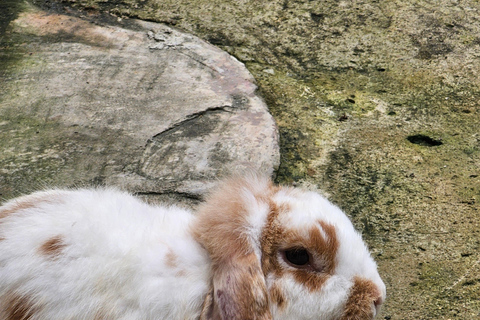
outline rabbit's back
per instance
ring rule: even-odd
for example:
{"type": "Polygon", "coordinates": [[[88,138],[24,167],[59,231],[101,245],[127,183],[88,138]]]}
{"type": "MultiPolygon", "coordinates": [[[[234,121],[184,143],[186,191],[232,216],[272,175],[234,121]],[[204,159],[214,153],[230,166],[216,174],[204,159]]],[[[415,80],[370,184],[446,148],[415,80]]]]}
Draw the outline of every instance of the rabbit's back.
{"type": "Polygon", "coordinates": [[[156,207],[148,205],[125,193],[113,190],[101,189],[72,191],[58,190],[37,193],[10,201],[0,208],[0,319],[192,319],[197,318],[208,286],[210,274],[209,258],[202,248],[194,241],[189,232],[190,224],[193,217],[190,212],[176,207],[156,207]]]}

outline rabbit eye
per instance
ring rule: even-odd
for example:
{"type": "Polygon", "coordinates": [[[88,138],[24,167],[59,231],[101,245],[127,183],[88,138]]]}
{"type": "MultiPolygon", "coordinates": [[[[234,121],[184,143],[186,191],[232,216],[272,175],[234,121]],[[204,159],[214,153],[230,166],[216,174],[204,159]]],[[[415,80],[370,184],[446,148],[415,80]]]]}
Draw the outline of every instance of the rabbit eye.
{"type": "Polygon", "coordinates": [[[286,250],[285,253],[285,257],[287,261],[294,265],[299,266],[303,266],[309,263],[310,259],[310,256],[307,250],[302,248],[293,248],[295,249],[286,250]]]}

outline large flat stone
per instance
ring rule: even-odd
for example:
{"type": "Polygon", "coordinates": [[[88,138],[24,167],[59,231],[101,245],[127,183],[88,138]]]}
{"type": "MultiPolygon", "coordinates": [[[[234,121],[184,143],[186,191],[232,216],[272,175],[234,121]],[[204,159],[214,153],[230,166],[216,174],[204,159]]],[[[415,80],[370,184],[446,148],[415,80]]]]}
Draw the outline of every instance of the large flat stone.
{"type": "Polygon", "coordinates": [[[95,24],[77,17],[48,13],[30,7],[11,22],[6,34],[9,43],[4,55],[11,60],[0,74],[0,191],[5,198],[46,185],[65,186],[100,184],[113,185],[138,193],[150,195],[169,194],[198,198],[207,190],[218,176],[247,169],[273,171],[279,164],[277,128],[262,99],[257,95],[254,80],[243,64],[219,49],[197,38],[161,24],[131,20],[128,28],[95,24]]]}

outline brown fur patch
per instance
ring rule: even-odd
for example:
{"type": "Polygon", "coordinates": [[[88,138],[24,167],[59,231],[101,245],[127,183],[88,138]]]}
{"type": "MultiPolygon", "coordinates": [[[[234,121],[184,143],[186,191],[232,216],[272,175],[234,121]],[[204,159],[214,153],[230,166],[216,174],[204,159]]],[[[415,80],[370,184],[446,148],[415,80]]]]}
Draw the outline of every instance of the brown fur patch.
{"type": "MultiPolygon", "coordinates": [[[[201,312],[200,315],[199,320],[212,320],[215,318],[213,317],[215,310],[214,311],[213,292],[213,285],[210,285],[210,286],[209,290],[204,299],[201,312]]],[[[218,311],[217,314],[219,316],[218,311]]]]}
{"type": "Polygon", "coordinates": [[[277,254],[278,247],[277,243],[279,238],[280,240],[283,233],[284,233],[284,229],[279,225],[277,218],[281,210],[289,210],[288,207],[279,208],[272,200],[269,204],[270,208],[270,211],[267,217],[267,221],[260,241],[262,250],[262,268],[265,275],[274,271],[279,275],[282,275],[278,273],[281,269],[277,260],[277,254]]]}
{"type": "Polygon", "coordinates": [[[108,314],[109,313],[105,310],[101,309],[95,313],[93,320],[114,320],[115,318],[108,314]]]}
{"type": "Polygon", "coordinates": [[[32,208],[36,206],[38,202],[36,198],[30,198],[32,199],[27,199],[24,201],[20,201],[12,206],[0,208],[0,219],[4,218],[16,212],[23,210],[32,208]]]}
{"type": "Polygon", "coordinates": [[[226,319],[272,319],[269,308],[265,281],[261,267],[257,257],[253,246],[259,239],[252,239],[249,232],[250,206],[253,198],[258,203],[268,204],[267,200],[271,195],[272,184],[269,180],[261,177],[251,176],[247,178],[239,178],[226,181],[209,197],[197,216],[197,223],[193,226],[192,231],[196,239],[206,248],[212,260],[214,291],[214,300],[213,315],[214,319],[219,313],[226,319]]]}
{"type": "Polygon", "coordinates": [[[175,268],[177,267],[177,261],[178,257],[177,256],[170,247],[169,250],[165,256],[166,262],[166,264],[168,267],[175,268]]]}
{"type": "Polygon", "coordinates": [[[248,236],[246,229],[249,225],[249,214],[247,204],[243,198],[242,193],[246,191],[252,194],[257,199],[265,199],[269,198],[271,183],[263,179],[255,178],[251,180],[241,178],[229,180],[219,186],[219,188],[209,197],[204,205],[200,209],[198,216],[197,222],[191,230],[196,238],[209,252],[214,263],[218,261],[226,260],[239,255],[247,255],[253,251],[251,240],[248,236]],[[266,185],[263,187],[253,186],[257,183],[266,185]]]}
{"type": "Polygon", "coordinates": [[[44,194],[32,194],[30,195],[24,196],[17,198],[8,204],[0,207],[0,219],[4,218],[20,211],[38,207],[40,203],[56,203],[61,201],[59,195],[51,194],[48,195],[44,194]]]}
{"type": "Polygon", "coordinates": [[[40,253],[43,255],[50,256],[48,257],[54,258],[58,257],[62,252],[63,248],[66,246],[61,236],[56,236],[46,241],[39,249],[40,253]]]}
{"type": "Polygon", "coordinates": [[[374,302],[381,300],[381,295],[380,291],[377,287],[372,281],[356,277],[354,280],[354,284],[351,289],[349,297],[346,304],[344,312],[340,320],[365,320],[372,319],[373,315],[374,302]]]}
{"type": "Polygon", "coordinates": [[[278,221],[279,214],[289,214],[290,208],[286,203],[279,206],[272,202],[270,204],[270,211],[261,241],[263,255],[262,258],[262,265],[264,274],[273,273],[279,278],[286,272],[291,273],[298,282],[303,284],[311,291],[318,291],[335,268],[336,264],[335,259],[339,244],[336,235],[335,227],[319,220],[318,224],[310,227],[307,238],[303,237],[301,232],[294,230],[286,230],[278,221]],[[307,249],[312,256],[315,264],[313,270],[299,269],[294,270],[286,269],[278,262],[279,250],[286,249],[281,247],[286,245],[293,247],[302,247],[307,249]]]}
{"type": "Polygon", "coordinates": [[[273,303],[277,305],[280,310],[284,309],[286,307],[287,303],[286,298],[284,293],[278,286],[274,284],[270,289],[269,291],[269,295],[270,303],[273,303]]]}
{"type": "Polygon", "coordinates": [[[223,319],[236,319],[241,320],[252,319],[272,319],[270,313],[265,281],[262,271],[255,253],[239,257],[232,263],[218,267],[214,277],[215,299],[223,319]]]}
{"type": "MultiPolygon", "coordinates": [[[[32,195],[24,196],[12,201],[5,205],[0,207],[0,224],[2,219],[6,218],[11,215],[21,211],[30,209],[38,206],[42,202],[46,202],[48,203],[58,201],[58,197],[51,195],[48,198],[39,196],[39,195],[34,194],[32,195]]],[[[0,241],[6,240],[4,236],[0,236],[0,241]]]]}
{"type": "Polygon", "coordinates": [[[183,277],[187,276],[187,274],[186,270],[182,270],[184,269],[177,271],[175,275],[175,276],[179,277],[183,277]]]}
{"type": "MultiPolygon", "coordinates": [[[[336,264],[335,258],[339,245],[334,226],[328,224],[322,221],[318,221],[327,237],[325,239],[317,226],[312,226],[309,231],[309,239],[303,245],[303,247],[307,248],[314,258],[320,265],[315,266],[318,272],[313,272],[300,269],[293,271],[294,276],[297,281],[304,284],[310,291],[319,291],[326,280],[335,268],[336,264]]],[[[291,240],[294,244],[296,240],[294,235],[291,240]]]]}
{"type": "Polygon", "coordinates": [[[32,319],[35,315],[36,309],[30,298],[25,296],[15,295],[11,295],[7,297],[6,310],[6,320],[25,320],[32,319]]]}

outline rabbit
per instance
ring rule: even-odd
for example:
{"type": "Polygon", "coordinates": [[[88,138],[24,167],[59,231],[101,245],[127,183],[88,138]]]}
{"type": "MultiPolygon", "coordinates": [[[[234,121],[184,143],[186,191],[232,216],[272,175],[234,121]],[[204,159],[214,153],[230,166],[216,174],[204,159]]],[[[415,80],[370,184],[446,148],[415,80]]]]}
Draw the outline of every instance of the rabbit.
{"type": "Polygon", "coordinates": [[[195,212],[175,206],[155,206],[147,204],[125,192],[107,188],[42,191],[8,201],[0,209],[0,319],[56,320],[77,319],[106,320],[191,319],[210,320],[283,319],[362,320],[373,319],[386,297],[386,288],[377,271],[377,267],[360,235],[343,212],[318,193],[297,188],[277,186],[267,177],[257,174],[247,174],[227,179],[220,183],[195,212]]]}

